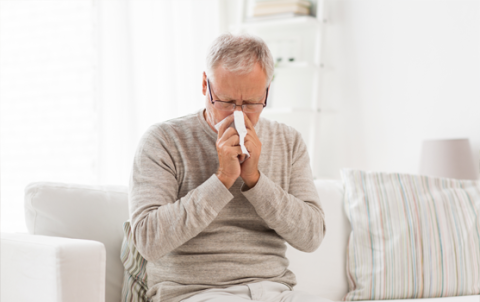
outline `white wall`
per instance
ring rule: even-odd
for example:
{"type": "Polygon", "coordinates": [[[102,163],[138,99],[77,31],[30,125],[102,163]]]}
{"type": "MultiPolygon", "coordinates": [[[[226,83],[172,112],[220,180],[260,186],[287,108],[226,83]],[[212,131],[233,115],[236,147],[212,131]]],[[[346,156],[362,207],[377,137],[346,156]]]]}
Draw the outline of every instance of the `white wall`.
{"type": "Polygon", "coordinates": [[[340,0],[326,1],[326,11],[328,22],[325,32],[323,60],[326,67],[323,84],[323,96],[324,108],[332,110],[336,113],[325,113],[320,136],[322,147],[320,169],[325,177],[339,177],[338,169],[344,167],[395,172],[418,173],[422,139],[427,139],[468,137],[470,140],[478,168],[480,140],[480,1],[470,1],[340,0]]]}
{"type": "MultiPolygon", "coordinates": [[[[477,168],[480,154],[480,1],[449,0],[325,0],[325,15],[327,22],[324,32],[322,61],[325,66],[323,75],[321,100],[323,112],[319,137],[320,151],[318,164],[321,178],[340,178],[340,168],[352,168],[392,172],[418,173],[422,141],[426,139],[457,138],[469,138],[477,168]]],[[[229,20],[231,24],[238,21],[237,1],[229,2],[229,20]]]]}

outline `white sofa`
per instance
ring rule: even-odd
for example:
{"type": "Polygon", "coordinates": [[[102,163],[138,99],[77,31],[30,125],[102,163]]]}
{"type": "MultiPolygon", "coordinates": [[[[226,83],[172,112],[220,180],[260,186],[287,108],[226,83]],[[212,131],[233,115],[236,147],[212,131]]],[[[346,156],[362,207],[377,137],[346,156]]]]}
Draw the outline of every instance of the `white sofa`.
{"type": "MultiPolygon", "coordinates": [[[[30,184],[26,189],[25,204],[27,226],[30,234],[2,234],[1,244],[1,302],[21,302],[25,301],[48,302],[120,302],[123,277],[123,267],[119,257],[123,236],[122,224],[128,217],[127,187],[88,186],[42,182],[30,184]]],[[[348,291],[345,263],[346,248],[351,228],[343,209],[343,187],[341,181],[331,180],[316,180],[315,182],[326,216],[327,234],[319,249],[312,253],[304,253],[288,246],[287,255],[290,261],[290,269],[296,274],[298,283],[295,290],[304,290],[335,301],[340,301],[348,291]]],[[[480,295],[470,296],[429,299],[429,301],[439,301],[480,302],[480,295]]]]}

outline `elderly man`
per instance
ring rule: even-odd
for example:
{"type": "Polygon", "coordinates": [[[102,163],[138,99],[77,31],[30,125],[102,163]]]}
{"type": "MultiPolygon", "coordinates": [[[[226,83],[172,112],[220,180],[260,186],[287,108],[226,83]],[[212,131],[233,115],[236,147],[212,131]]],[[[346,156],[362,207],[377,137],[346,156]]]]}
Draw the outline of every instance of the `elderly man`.
{"type": "Polygon", "coordinates": [[[152,125],[143,136],[136,153],[131,177],[129,199],[134,242],[139,252],[147,261],[148,289],[147,296],[153,301],[171,302],[228,301],[322,301],[326,300],[307,293],[291,290],[297,281],[288,267],[285,242],[302,251],[311,252],[317,249],[325,235],[324,215],[314,186],[306,147],[299,132],[288,126],[259,117],[267,102],[269,85],[272,79],[274,68],[272,56],[262,39],[250,36],[225,34],[215,40],[207,56],[207,72],[203,74],[203,86],[206,108],[194,114],[152,125]],[[234,120],[234,111],[242,111],[247,132],[244,141],[249,157],[242,152],[238,132],[231,125],[234,120]]]}

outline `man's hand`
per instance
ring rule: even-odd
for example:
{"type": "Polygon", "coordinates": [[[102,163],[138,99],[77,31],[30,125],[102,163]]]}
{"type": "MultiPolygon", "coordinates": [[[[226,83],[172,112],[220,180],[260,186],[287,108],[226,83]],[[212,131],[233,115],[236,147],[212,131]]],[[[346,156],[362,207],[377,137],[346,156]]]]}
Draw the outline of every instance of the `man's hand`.
{"type": "Polygon", "coordinates": [[[249,153],[250,153],[250,157],[243,162],[241,166],[241,173],[240,175],[245,183],[249,188],[253,188],[256,184],[260,176],[260,173],[258,169],[258,164],[262,145],[251,122],[249,118],[244,113],[245,121],[245,125],[247,129],[247,134],[245,138],[245,146],[249,153]]]}
{"type": "Polygon", "coordinates": [[[234,115],[232,114],[226,118],[219,128],[216,146],[219,162],[219,167],[216,174],[220,181],[229,189],[240,175],[241,169],[239,162],[239,155],[243,156],[239,142],[239,136],[236,130],[230,126],[234,119],[234,115]]]}

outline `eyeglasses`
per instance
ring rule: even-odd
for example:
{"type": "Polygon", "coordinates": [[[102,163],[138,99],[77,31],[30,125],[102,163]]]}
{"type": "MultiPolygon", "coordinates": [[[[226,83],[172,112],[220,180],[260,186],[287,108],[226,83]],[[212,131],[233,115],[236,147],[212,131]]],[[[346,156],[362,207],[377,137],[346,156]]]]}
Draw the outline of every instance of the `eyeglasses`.
{"type": "Polygon", "coordinates": [[[210,100],[213,106],[217,109],[221,111],[231,112],[235,111],[235,110],[237,106],[241,106],[242,107],[242,111],[248,113],[256,113],[262,111],[264,107],[266,107],[267,103],[268,93],[268,86],[266,90],[265,103],[249,103],[240,105],[236,105],[236,104],[232,102],[228,102],[217,100],[214,101],[212,95],[212,90],[207,77],[207,87],[209,91],[210,96],[210,100]]]}

